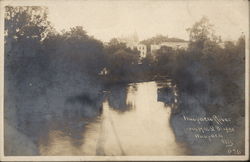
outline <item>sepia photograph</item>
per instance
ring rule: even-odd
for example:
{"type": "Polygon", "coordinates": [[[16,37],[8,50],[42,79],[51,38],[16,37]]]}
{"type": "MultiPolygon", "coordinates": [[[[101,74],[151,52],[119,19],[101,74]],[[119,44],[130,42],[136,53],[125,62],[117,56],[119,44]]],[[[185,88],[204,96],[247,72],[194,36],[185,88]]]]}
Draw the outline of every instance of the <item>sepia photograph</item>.
{"type": "Polygon", "coordinates": [[[249,156],[249,103],[248,99],[249,65],[249,1],[244,0],[131,0],[0,0],[1,78],[1,161],[16,161],[81,160],[132,160],[209,160],[247,160],[249,156]]]}

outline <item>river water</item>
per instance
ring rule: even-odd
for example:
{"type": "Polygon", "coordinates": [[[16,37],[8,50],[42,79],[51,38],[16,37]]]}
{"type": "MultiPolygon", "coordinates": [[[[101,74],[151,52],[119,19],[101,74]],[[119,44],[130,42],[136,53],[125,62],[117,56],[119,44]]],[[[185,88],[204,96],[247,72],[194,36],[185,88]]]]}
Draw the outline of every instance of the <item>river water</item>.
{"type": "Polygon", "coordinates": [[[94,82],[91,84],[85,81],[81,82],[67,82],[56,85],[37,95],[30,93],[38,88],[27,87],[27,91],[20,91],[9,85],[8,93],[5,102],[4,117],[5,115],[4,126],[4,152],[6,156],[53,155],[77,155],[81,156],[96,155],[102,156],[151,155],[240,155],[244,153],[244,132],[238,125],[244,126],[244,116],[235,121],[229,111],[210,111],[209,102],[209,93],[203,93],[191,94],[184,90],[181,91],[169,78],[162,81],[157,81],[126,84],[119,84],[105,85],[94,82]],[[211,118],[220,119],[228,119],[226,123],[219,124],[214,121],[196,122],[196,119],[211,118]]]}
{"type": "Polygon", "coordinates": [[[113,97],[111,91],[104,92],[111,96],[109,99],[105,98],[102,103],[102,112],[97,116],[95,120],[89,121],[83,125],[79,125],[73,130],[78,132],[78,136],[72,136],[70,130],[68,136],[66,133],[67,129],[65,125],[63,129],[48,129],[48,135],[39,139],[39,154],[44,155],[117,155],[115,156],[124,155],[183,155],[188,149],[182,144],[177,142],[170,124],[171,106],[159,101],[158,90],[161,86],[155,82],[144,82],[142,83],[133,83],[125,87],[125,95],[117,92],[117,89],[113,91],[113,97]],[[119,97],[124,99],[124,103],[119,103],[119,97]]]}

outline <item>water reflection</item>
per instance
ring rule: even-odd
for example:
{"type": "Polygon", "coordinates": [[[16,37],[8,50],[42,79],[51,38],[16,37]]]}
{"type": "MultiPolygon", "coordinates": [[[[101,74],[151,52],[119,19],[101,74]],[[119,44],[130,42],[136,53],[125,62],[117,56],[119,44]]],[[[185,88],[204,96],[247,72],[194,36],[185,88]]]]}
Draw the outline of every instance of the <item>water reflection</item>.
{"type": "Polygon", "coordinates": [[[158,88],[157,93],[158,91],[158,101],[160,101],[171,107],[173,109],[177,109],[178,102],[179,98],[178,100],[178,94],[176,85],[173,84],[172,80],[168,79],[170,80],[168,80],[164,82],[158,82],[157,84],[158,88]]]}
{"type": "Polygon", "coordinates": [[[146,83],[130,84],[129,86],[115,87],[111,88],[102,104],[102,111],[96,119],[88,122],[83,119],[72,123],[72,125],[63,125],[64,130],[52,129],[49,130],[48,138],[41,138],[39,145],[39,151],[41,155],[178,155],[185,154],[186,150],[181,144],[176,142],[175,137],[169,122],[172,109],[162,102],[159,102],[157,96],[157,91],[158,85],[154,82],[144,82],[146,83]],[[72,128],[77,128],[68,132],[72,132],[78,130],[81,137],[78,142],[77,140],[78,146],[71,141],[77,139],[76,137],[65,133],[67,129],[74,129],[72,128]],[[48,140],[45,145],[44,140],[48,140]],[[73,125],[77,123],[78,122],[78,125],[73,125]]]}
{"type": "Polygon", "coordinates": [[[129,110],[134,106],[131,103],[127,102],[127,99],[128,93],[131,93],[131,89],[134,87],[130,86],[129,87],[125,84],[116,84],[118,85],[114,85],[110,87],[109,86],[109,91],[107,96],[108,103],[110,107],[111,108],[118,111],[119,112],[124,112],[129,110]]]}

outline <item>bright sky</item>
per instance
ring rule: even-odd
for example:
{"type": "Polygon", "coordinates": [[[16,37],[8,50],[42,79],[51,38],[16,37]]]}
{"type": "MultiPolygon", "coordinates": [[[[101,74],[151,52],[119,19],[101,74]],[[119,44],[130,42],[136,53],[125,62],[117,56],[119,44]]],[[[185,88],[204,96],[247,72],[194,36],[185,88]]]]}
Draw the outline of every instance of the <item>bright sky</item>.
{"type": "Polygon", "coordinates": [[[200,1],[196,0],[174,0],[125,0],[115,1],[113,0],[93,0],[89,1],[60,1],[60,3],[49,3],[49,19],[54,25],[57,30],[68,29],[75,26],[83,26],[87,33],[103,41],[108,41],[112,38],[115,37],[131,35],[136,31],[140,40],[141,40],[160,34],[181,38],[188,40],[187,28],[192,26],[195,22],[200,20],[202,16],[206,16],[214,26],[217,34],[221,35],[223,40],[235,40],[240,36],[242,32],[247,33],[248,21],[248,5],[246,0],[225,0],[221,1],[211,0],[204,0],[200,1]]]}

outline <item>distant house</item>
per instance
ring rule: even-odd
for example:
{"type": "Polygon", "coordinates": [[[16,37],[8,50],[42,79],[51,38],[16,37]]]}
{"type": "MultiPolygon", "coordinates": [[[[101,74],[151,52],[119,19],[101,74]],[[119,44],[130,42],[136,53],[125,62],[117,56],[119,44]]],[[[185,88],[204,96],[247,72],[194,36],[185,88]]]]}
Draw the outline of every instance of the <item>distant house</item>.
{"type": "Polygon", "coordinates": [[[117,38],[118,41],[126,44],[127,47],[133,50],[133,49],[137,49],[140,53],[140,59],[145,58],[148,52],[152,52],[150,53],[153,54],[162,47],[170,47],[174,49],[187,49],[188,47],[188,43],[190,42],[181,39],[173,38],[168,38],[162,37],[160,42],[154,41],[151,41],[151,42],[149,43],[140,43],[136,31],[135,33],[129,36],[117,38]],[[148,50],[147,48],[147,45],[150,46],[148,50]],[[153,42],[155,43],[153,44],[150,43],[153,42]],[[165,40],[163,39],[164,38],[165,38],[165,40]],[[163,42],[164,40],[165,42],[163,42]],[[163,43],[160,43],[161,42],[163,43]]]}
{"type": "Polygon", "coordinates": [[[143,44],[138,43],[136,44],[126,44],[128,48],[133,49],[131,50],[137,49],[140,53],[140,58],[145,58],[147,53],[147,46],[143,44]]]}
{"type": "Polygon", "coordinates": [[[150,46],[151,53],[153,53],[160,49],[161,47],[161,45],[153,44],[151,45],[150,46]]]}
{"type": "Polygon", "coordinates": [[[181,42],[183,41],[179,42],[164,42],[159,45],[164,46],[170,47],[174,49],[187,49],[188,47],[188,42],[186,41],[181,42]]]}
{"type": "Polygon", "coordinates": [[[137,44],[136,47],[137,50],[140,51],[140,58],[145,58],[147,53],[147,49],[146,45],[142,44],[137,44]]]}
{"type": "Polygon", "coordinates": [[[187,49],[188,47],[188,42],[186,41],[181,41],[179,42],[164,42],[160,44],[153,44],[149,47],[151,48],[150,50],[152,54],[154,53],[162,47],[170,47],[176,50],[177,49],[187,49]]]}

